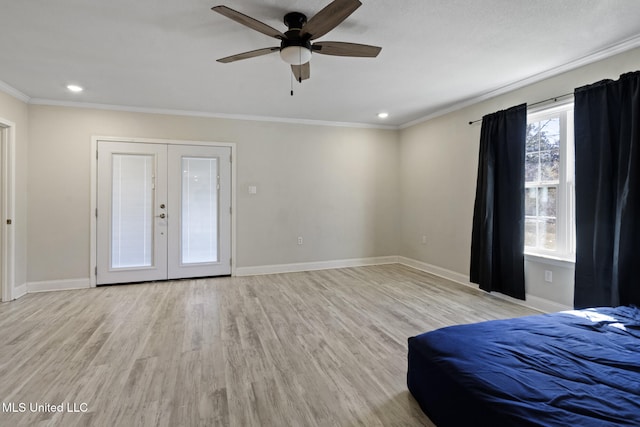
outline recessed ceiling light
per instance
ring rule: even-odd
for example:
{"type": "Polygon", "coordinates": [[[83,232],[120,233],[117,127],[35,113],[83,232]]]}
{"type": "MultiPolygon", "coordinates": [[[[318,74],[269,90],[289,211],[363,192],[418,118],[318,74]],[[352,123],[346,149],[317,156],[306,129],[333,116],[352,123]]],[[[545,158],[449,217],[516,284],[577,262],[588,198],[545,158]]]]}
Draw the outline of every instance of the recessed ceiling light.
{"type": "Polygon", "coordinates": [[[82,92],[83,90],[84,89],[80,86],[72,84],[67,85],[67,87],[69,91],[77,93],[78,92],[82,92]]]}
{"type": "Polygon", "coordinates": [[[377,117],[381,119],[385,119],[389,117],[389,114],[385,112],[382,112],[378,114],[377,117]]]}

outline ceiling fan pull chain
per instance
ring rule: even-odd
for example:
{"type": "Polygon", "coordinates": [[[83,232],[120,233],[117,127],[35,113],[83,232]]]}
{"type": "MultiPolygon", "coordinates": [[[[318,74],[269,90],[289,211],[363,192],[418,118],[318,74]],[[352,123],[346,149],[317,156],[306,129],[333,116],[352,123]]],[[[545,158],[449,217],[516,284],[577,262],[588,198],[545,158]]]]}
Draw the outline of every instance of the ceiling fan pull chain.
{"type": "Polygon", "coordinates": [[[290,79],[291,91],[290,93],[292,97],[294,95],[293,86],[293,76],[294,75],[290,74],[290,79]]]}
{"type": "MultiPolygon", "coordinates": [[[[298,52],[299,54],[299,63],[302,68],[302,51],[301,48],[298,52]]],[[[302,83],[302,69],[300,70],[300,74],[298,78],[298,82],[301,83],[302,83]]]]}

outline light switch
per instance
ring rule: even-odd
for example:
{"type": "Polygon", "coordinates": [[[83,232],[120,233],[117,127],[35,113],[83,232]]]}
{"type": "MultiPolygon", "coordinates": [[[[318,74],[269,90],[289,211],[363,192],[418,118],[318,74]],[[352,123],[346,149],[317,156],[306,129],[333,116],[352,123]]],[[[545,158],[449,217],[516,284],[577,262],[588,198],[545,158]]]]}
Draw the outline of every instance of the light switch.
{"type": "Polygon", "coordinates": [[[251,194],[257,194],[257,187],[252,185],[251,185],[249,186],[248,187],[248,193],[251,194]]]}

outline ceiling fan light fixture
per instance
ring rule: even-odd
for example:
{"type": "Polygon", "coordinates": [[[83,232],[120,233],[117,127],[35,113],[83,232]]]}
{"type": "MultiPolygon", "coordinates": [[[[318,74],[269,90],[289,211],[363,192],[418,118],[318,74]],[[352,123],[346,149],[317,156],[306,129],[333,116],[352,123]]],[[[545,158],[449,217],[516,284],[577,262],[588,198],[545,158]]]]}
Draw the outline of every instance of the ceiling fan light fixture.
{"type": "Polygon", "coordinates": [[[381,51],[381,47],[345,42],[312,42],[335,28],[354,12],[362,4],[360,0],[333,0],[308,20],[305,14],[293,11],[285,14],[283,20],[288,29],[284,33],[264,23],[224,5],[214,6],[212,10],[244,26],[280,41],[280,46],[268,47],[241,53],[218,59],[219,63],[228,63],[271,54],[279,51],[283,61],[290,65],[293,76],[300,82],[310,78],[310,60],[313,53],[324,55],[347,57],[375,58],[381,51]]]}
{"type": "Polygon", "coordinates": [[[300,65],[305,64],[310,61],[312,53],[311,50],[306,47],[302,46],[288,46],[280,49],[280,55],[283,60],[287,63],[293,65],[300,65]]]}

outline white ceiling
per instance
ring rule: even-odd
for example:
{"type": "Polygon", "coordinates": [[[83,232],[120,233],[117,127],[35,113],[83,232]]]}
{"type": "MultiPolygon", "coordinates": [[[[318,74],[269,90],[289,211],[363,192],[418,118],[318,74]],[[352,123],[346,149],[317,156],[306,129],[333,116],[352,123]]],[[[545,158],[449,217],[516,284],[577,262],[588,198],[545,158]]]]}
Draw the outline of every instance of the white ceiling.
{"type": "Polygon", "coordinates": [[[217,58],[264,47],[278,46],[279,42],[209,10],[221,3],[284,31],[283,14],[295,10],[311,16],[328,4],[330,0],[106,0],[0,0],[0,81],[31,98],[31,103],[82,103],[209,114],[399,126],[433,114],[557,68],[577,63],[621,44],[625,49],[640,46],[640,0],[362,0],[363,5],[338,27],[317,41],[344,41],[382,46],[382,53],[375,59],[349,58],[314,55],[311,64],[311,78],[300,84],[293,82],[295,95],[290,97],[291,75],[289,67],[275,54],[227,64],[216,63],[217,58]],[[70,94],[64,87],[71,82],[86,87],[81,94],[70,94]],[[382,123],[375,114],[387,110],[391,116],[382,123]]]}

